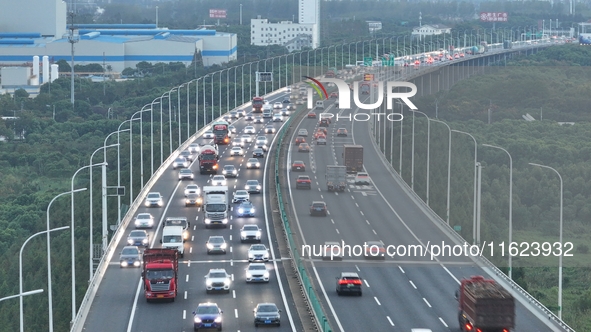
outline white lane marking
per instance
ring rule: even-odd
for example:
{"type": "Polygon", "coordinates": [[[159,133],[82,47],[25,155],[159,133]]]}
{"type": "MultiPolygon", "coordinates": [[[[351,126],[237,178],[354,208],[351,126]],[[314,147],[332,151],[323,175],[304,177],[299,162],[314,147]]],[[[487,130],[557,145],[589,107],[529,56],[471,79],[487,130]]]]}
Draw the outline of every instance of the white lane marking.
{"type": "Polygon", "coordinates": [[[372,231],[373,231],[376,236],[377,234],[377,233],[373,228],[372,231]]]}
{"type": "Polygon", "coordinates": [[[236,295],[235,290],[232,290],[233,299],[234,298],[236,298],[236,295]]]}
{"type": "Polygon", "coordinates": [[[184,291],[184,298],[186,301],[187,297],[187,291],[184,291]]]}
{"type": "Polygon", "coordinates": [[[445,322],[440,316],[439,319],[445,327],[449,327],[448,326],[445,322]]]}
{"type": "Polygon", "coordinates": [[[428,301],[424,298],[423,299],[425,303],[426,303],[429,308],[433,308],[432,307],[428,301]]]}
{"type": "Polygon", "coordinates": [[[230,235],[229,238],[230,241],[232,241],[232,235],[230,235]]]}
{"type": "Polygon", "coordinates": [[[334,219],[331,218],[331,221],[334,225],[335,221],[334,223],[334,219]]]}
{"type": "Polygon", "coordinates": [[[414,289],[417,289],[416,285],[410,280],[409,281],[409,282],[414,289]]]}
{"type": "Polygon", "coordinates": [[[359,207],[359,206],[357,202],[355,202],[356,207],[360,208],[359,207]]]}
{"type": "Polygon", "coordinates": [[[339,234],[340,234],[339,230],[337,229],[335,229],[338,235],[339,234]]]}
{"type": "Polygon", "coordinates": [[[186,318],[186,310],[183,310],[183,320],[187,319],[186,318]]]}
{"type": "Polygon", "coordinates": [[[189,248],[189,253],[192,253],[192,247],[189,248]]]}
{"type": "Polygon", "coordinates": [[[363,211],[360,210],[359,213],[360,211],[361,215],[364,215],[363,211]]]}
{"type": "Polygon", "coordinates": [[[233,260],[230,260],[230,266],[233,266],[233,262],[234,264],[233,260]]]}
{"type": "Polygon", "coordinates": [[[371,223],[367,220],[365,220],[368,225],[371,223]]]}
{"type": "Polygon", "coordinates": [[[404,274],[405,274],[405,272],[401,266],[398,266],[399,270],[404,274]]]}
{"type": "Polygon", "coordinates": [[[368,280],[363,279],[365,280],[363,280],[366,286],[366,287],[370,288],[370,286],[367,281],[368,280]]]}
{"type": "Polygon", "coordinates": [[[233,251],[233,247],[231,245],[230,250],[231,253],[233,251]]]}
{"type": "Polygon", "coordinates": [[[377,304],[381,306],[381,304],[377,298],[378,297],[374,297],[374,298],[377,303],[377,304]]]}
{"type": "Polygon", "coordinates": [[[356,264],[355,267],[356,268],[359,273],[360,271],[360,270],[358,266],[356,264]]]}
{"type": "Polygon", "coordinates": [[[230,225],[230,230],[232,230],[232,225],[230,225]]]}
{"type": "Polygon", "coordinates": [[[190,281],[189,280],[189,276],[187,273],[186,278],[186,282],[190,281]]]}
{"type": "Polygon", "coordinates": [[[234,281],[234,274],[231,274],[231,280],[234,281]]]}
{"type": "Polygon", "coordinates": [[[387,319],[391,325],[391,326],[395,326],[393,322],[389,316],[386,316],[387,319]]]}
{"type": "Polygon", "coordinates": [[[191,241],[194,241],[194,236],[192,234],[191,239],[191,241]]]}
{"type": "Polygon", "coordinates": [[[237,309],[234,309],[235,313],[235,317],[238,318],[238,313],[237,309]]]}
{"type": "Polygon", "coordinates": [[[321,195],[320,196],[323,200],[323,195],[321,195]]]}

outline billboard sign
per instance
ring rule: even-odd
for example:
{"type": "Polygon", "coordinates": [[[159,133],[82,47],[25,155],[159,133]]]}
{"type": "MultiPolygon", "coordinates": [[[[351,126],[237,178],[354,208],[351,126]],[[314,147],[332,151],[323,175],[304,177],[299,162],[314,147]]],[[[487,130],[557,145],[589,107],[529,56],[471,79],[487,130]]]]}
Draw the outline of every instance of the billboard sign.
{"type": "Polygon", "coordinates": [[[226,18],[226,9],[210,9],[209,12],[209,17],[212,18],[226,18]]]}
{"type": "Polygon", "coordinates": [[[480,20],[483,22],[507,22],[508,20],[508,16],[507,12],[481,12],[480,15],[480,20]]]}

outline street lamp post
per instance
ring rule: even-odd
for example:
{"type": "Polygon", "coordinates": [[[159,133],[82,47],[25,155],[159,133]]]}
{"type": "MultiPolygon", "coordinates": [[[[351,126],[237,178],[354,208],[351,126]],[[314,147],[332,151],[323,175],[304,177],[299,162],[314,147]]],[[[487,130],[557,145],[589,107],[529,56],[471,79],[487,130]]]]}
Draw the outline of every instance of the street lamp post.
{"type": "MultiPolygon", "coordinates": [[[[559,172],[555,169],[549,166],[533,163],[529,163],[530,165],[544,168],[549,169],[553,171],[558,175],[560,182],[560,209],[559,224],[560,222],[559,229],[559,241],[561,248],[563,241],[563,180],[559,172]]],[[[562,278],[563,261],[562,256],[563,258],[562,252],[559,256],[559,276],[558,299],[558,318],[562,319],[561,313],[562,313],[562,283],[563,276],[562,278]]]]}
{"type": "Polygon", "coordinates": [[[60,197],[74,192],[78,192],[86,190],[86,188],[82,188],[72,191],[64,192],[57,195],[51,200],[47,207],[46,212],[46,223],[47,245],[47,256],[48,288],[48,300],[49,322],[49,331],[53,332],[53,320],[52,289],[52,284],[51,275],[52,277],[51,268],[51,257],[50,230],[51,232],[50,223],[50,218],[49,213],[51,206],[56,199],[60,197]]]}
{"type": "MultiPolygon", "coordinates": [[[[72,177],[71,182],[71,225],[68,227],[71,227],[71,255],[72,293],[72,323],[75,319],[76,312],[75,287],[75,227],[74,220],[75,222],[74,211],[74,180],[76,176],[81,170],[92,167],[97,166],[103,165],[105,163],[101,163],[97,164],[84,166],[80,168],[76,171],[72,177]]],[[[89,280],[92,279],[92,259],[91,264],[90,275],[89,280]]],[[[22,292],[22,289],[19,291],[22,292]]]]}
{"type": "Polygon", "coordinates": [[[35,290],[29,291],[22,293],[5,297],[1,298],[0,297],[0,302],[3,301],[14,298],[19,297],[21,297],[41,293],[45,290],[41,289],[37,289],[35,290]]]}
{"type": "Polygon", "coordinates": [[[154,148],[153,150],[154,142],[154,130],[153,125],[154,121],[153,116],[153,105],[156,103],[160,103],[159,101],[157,102],[155,101],[161,97],[154,99],[152,103],[151,102],[150,110],[151,124],[150,122],[151,130],[151,174],[154,174],[154,148]]]}
{"type": "MultiPolygon", "coordinates": [[[[20,318],[20,332],[24,332],[24,319],[23,308],[24,306],[23,301],[23,297],[25,294],[23,290],[22,256],[23,251],[26,244],[35,236],[54,231],[62,230],[70,228],[68,226],[64,226],[62,227],[56,228],[35,233],[26,240],[21,247],[19,254],[19,286],[20,318]]],[[[30,294],[25,295],[29,295],[39,293],[38,290],[30,294]]]]}
{"type": "MultiPolygon", "coordinates": [[[[420,111],[410,109],[413,113],[413,117],[414,119],[414,114],[415,112],[419,114],[421,114],[425,116],[428,122],[427,123],[427,158],[426,162],[427,164],[426,169],[427,167],[426,176],[426,204],[429,205],[429,201],[430,171],[430,118],[424,113],[420,111]]],[[[414,138],[414,133],[413,136],[414,138]]]]}
{"type": "Polygon", "coordinates": [[[188,89],[188,84],[186,83],[184,83],[177,87],[177,91],[178,115],[178,146],[181,146],[182,142],[180,141],[182,140],[181,135],[181,106],[180,101],[181,103],[180,96],[180,91],[183,86],[187,85],[187,91],[188,89]]]}
{"type": "MultiPolygon", "coordinates": [[[[163,105],[162,98],[167,98],[169,97],[168,93],[165,93],[159,97],[160,99],[160,103],[159,101],[160,107],[160,164],[164,163],[163,162],[163,105]]],[[[131,128],[131,123],[130,126],[131,128]]]]}
{"type": "Polygon", "coordinates": [[[477,142],[474,137],[474,136],[466,132],[461,131],[457,130],[451,130],[454,132],[467,135],[473,139],[474,143],[474,188],[473,201],[474,199],[473,206],[473,244],[480,244],[476,242],[478,237],[479,239],[479,234],[477,234],[477,223],[476,219],[477,215],[477,176],[478,170],[476,165],[477,163],[477,142]]]}
{"type": "MultiPolygon", "coordinates": [[[[144,110],[142,107],[142,110],[136,112],[130,117],[130,121],[133,122],[136,114],[140,114],[139,121],[140,119],[140,164],[141,168],[140,172],[141,176],[141,189],[144,185],[143,178],[143,131],[142,129],[143,125],[141,113],[149,110],[144,110]]],[[[130,191],[130,202],[134,201],[133,200],[133,144],[132,135],[133,133],[132,126],[130,123],[130,191]]],[[[92,157],[91,159],[91,165],[92,163],[92,157]]]]}
{"type": "MultiPolygon", "coordinates": [[[[512,243],[512,182],[513,184],[512,177],[512,158],[509,152],[505,149],[501,147],[487,144],[483,144],[483,146],[498,149],[504,151],[508,155],[509,159],[509,166],[510,170],[509,175],[509,215],[508,219],[509,221],[509,240],[508,238],[509,243],[512,243]]],[[[512,255],[509,255],[508,260],[508,273],[509,279],[512,279],[512,255]]]]}
{"type": "Polygon", "coordinates": [[[447,183],[447,194],[446,215],[446,219],[448,226],[450,223],[450,190],[451,156],[451,149],[452,139],[451,133],[452,131],[448,124],[442,121],[434,119],[430,119],[432,121],[444,124],[447,128],[449,133],[448,136],[448,162],[447,183]]]}
{"type": "MultiPolygon", "coordinates": [[[[169,120],[168,118],[169,126],[169,155],[172,155],[172,113],[171,115],[172,110],[171,93],[179,87],[175,87],[170,90],[169,90],[168,94],[169,120]]],[[[142,188],[143,186],[143,181],[142,183],[142,188]]]]}

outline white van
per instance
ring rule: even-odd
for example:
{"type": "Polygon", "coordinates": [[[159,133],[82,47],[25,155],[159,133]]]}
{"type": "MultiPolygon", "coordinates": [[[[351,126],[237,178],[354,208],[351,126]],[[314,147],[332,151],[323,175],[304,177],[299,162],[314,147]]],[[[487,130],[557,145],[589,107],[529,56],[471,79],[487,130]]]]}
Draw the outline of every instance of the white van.
{"type": "Polygon", "coordinates": [[[165,226],[162,231],[162,239],[160,240],[163,248],[177,249],[181,258],[184,256],[184,249],[183,230],[183,226],[165,226]]]}
{"type": "Polygon", "coordinates": [[[316,100],[315,107],[315,108],[320,109],[324,109],[324,102],[322,100],[318,100],[317,102],[316,100]]]}

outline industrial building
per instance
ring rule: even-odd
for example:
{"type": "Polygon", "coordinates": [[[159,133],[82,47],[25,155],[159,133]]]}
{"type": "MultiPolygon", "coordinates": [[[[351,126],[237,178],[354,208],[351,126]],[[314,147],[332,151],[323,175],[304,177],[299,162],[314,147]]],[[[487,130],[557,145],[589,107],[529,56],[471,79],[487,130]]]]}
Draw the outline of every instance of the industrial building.
{"type": "MultiPolygon", "coordinates": [[[[11,66],[31,66],[34,56],[48,56],[50,64],[62,60],[71,61],[71,42],[74,41],[74,59],[76,64],[99,63],[108,67],[115,72],[119,72],[128,67],[134,68],[137,63],[144,61],[153,63],[162,62],[181,62],[188,66],[193,61],[196,54],[200,53],[205,66],[224,63],[237,59],[237,35],[230,33],[220,33],[213,30],[174,30],[158,27],[154,24],[82,24],[68,25],[66,3],[61,0],[25,0],[21,1],[3,1],[0,13],[0,67],[11,66]]],[[[38,83],[47,82],[49,78],[37,77],[38,83]]]]}
{"type": "Polygon", "coordinates": [[[320,20],[320,0],[298,0],[298,24],[291,21],[283,21],[274,23],[260,17],[251,20],[251,44],[259,46],[276,45],[280,45],[284,46],[290,51],[295,51],[299,50],[303,47],[317,48],[320,44],[319,32],[320,20]]]}

